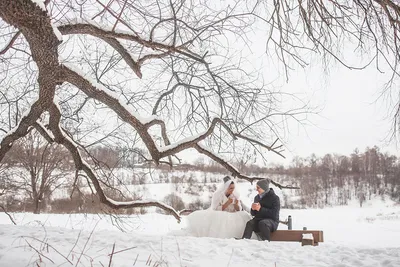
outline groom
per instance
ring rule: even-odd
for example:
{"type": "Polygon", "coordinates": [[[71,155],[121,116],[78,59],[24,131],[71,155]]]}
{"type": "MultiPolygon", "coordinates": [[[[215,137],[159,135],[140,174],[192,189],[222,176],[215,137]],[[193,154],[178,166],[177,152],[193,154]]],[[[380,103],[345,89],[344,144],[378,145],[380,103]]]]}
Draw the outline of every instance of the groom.
{"type": "Polygon", "coordinates": [[[255,217],[247,223],[242,238],[250,239],[253,231],[260,235],[261,239],[270,241],[270,233],[277,230],[279,222],[280,200],[278,196],[274,192],[272,188],[269,188],[269,179],[264,179],[257,182],[256,189],[258,193],[254,198],[254,202],[251,207],[251,215],[255,217]]]}

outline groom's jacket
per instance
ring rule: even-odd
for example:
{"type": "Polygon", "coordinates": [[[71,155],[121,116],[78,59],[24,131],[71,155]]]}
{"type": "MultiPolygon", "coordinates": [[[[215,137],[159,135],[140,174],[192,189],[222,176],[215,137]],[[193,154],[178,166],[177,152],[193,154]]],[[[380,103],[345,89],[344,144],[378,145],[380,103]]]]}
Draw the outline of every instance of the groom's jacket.
{"type": "Polygon", "coordinates": [[[271,219],[277,222],[279,222],[280,200],[278,196],[275,193],[272,188],[260,199],[260,195],[256,195],[254,199],[254,203],[260,202],[261,207],[259,211],[253,210],[251,210],[251,215],[255,216],[255,218],[260,220],[265,219],[271,219]]]}

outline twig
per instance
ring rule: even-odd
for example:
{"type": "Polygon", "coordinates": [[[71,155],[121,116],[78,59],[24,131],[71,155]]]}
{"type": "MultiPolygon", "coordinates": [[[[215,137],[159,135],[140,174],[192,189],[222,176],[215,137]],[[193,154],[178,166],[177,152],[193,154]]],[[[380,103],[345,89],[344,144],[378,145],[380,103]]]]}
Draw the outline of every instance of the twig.
{"type": "Polygon", "coordinates": [[[101,5],[102,5],[103,8],[109,12],[109,14],[113,16],[116,20],[121,22],[122,24],[128,28],[133,32],[134,32],[136,36],[139,36],[139,34],[128,24],[124,21],[118,18],[118,16],[107,6],[106,6],[98,0],[95,0],[101,5]]]}
{"type": "Polygon", "coordinates": [[[88,243],[95,229],[96,228],[99,221],[98,221],[92,230],[82,250],[77,262],[75,266],[78,266],[79,263],[81,258],[88,243]]]}
{"type": "Polygon", "coordinates": [[[61,253],[54,247],[47,242],[45,242],[41,240],[34,237],[28,236],[22,236],[27,243],[26,238],[30,238],[39,242],[45,246],[46,246],[47,250],[47,252],[49,252],[48,250],[49,246],[51,248],[58,254],[65,259],[72,265],[74,264],[68,259],[68,258],[61,253]]]}
{"type": "Polygon", "coordinates": [[[151,260],[151,254],[150,254],[146,263],[146,266],[150,266],[151,260]]]}
{"type": "MultiPolygon", "coordinates": [[[[112,253],[115,254],[126,251],[132,249],[137,248],[137,246],[133,246],[135,247],[132,247],[118,251],[112,253]]],[[[111,256],[111,254],[107,255],[110,256],[111,256]]]]}
{"type": "Polygon", "coordinates": [[[40,256],[45,258],[52,262],[54,265],[54,261],[53,261],[48,257],[47,257],[40,252],[35,248],[25,239],[24,238],[25,242],[29,245],[28,246],[38,253],[39,257],[40,257],[40,256]]]}
{"type": "Polygon", "coordinates": [[[13,45],[14,43],[20,35],[21,33],[21,31],[17,31],[19,32],[16,32],[14,36],[13,36],[8,44],[0,51],[0,55],[2,55],[6,53],[13,45]]]}
{"type": "Polygon", "coordinates": [[[80,231],[77,238],[75,243],[68,254],[67,257],[68,259],[69,255],[70,255],[77,244],[78,242],[82,231],[80,231]]]}
{"type": "Polygon", "coordinates": [[[137,254],[137,256],[133,264],[133,266],[136,264],[139,254],[137,254]]]}
{"type": "Polygon", "coordinates": [[[181,257],[180,253],[180,249],[179,244],[176,238],[175,236],[175,238],[178,250],[178,255],[180,263],[180,266],[182,266],[181,257]]]}
{"type": "Polygon", "coordinates": [[[232,252],[229,259],[227,267],[229,267],[233,254],[234,248],[232,248],[232,252]]]}
{"type": "Polygon", "coordinates": [[[115,246],[115,242],[114,242],[111,254],[110,255],[110,259],[108,267],[111,267],[112,259],[114,254],[115,246]]]}
{"type": "Polygon", "coordinates": [[[17,225],[13,218],[12,217],[2,205],[0,205],[0,208],[3,209],[4,213],[7,215],[14,225],[17,225]]]}
{"type": "Polygon", "coordinates": [[[128,0],[125,0],[122,8],[117,18],[116,17],[116,21],[112,29],[112,31],[114,31],[118,23],[118,21],[122,20],[120,18],[125,8],[127,1],[128,0]]]}

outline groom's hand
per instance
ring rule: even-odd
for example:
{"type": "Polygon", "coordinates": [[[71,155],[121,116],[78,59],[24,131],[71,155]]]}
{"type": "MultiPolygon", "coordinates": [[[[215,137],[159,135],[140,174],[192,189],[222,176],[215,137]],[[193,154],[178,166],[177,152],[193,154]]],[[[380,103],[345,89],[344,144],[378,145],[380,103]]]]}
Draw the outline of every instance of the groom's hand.
{"type": "Polygon", "coordinates": [[[261,207],[259,203],[253,203],[252,206],[252,210],[254,210],[259,211],[261,207]]]}

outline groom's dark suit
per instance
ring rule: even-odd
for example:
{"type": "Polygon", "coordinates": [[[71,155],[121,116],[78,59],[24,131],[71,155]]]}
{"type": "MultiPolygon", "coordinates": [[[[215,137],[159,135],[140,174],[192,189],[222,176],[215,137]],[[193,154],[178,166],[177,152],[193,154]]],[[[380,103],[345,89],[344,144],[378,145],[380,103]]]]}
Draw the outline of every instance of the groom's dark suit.
{"type": "Polygon", "coordinates": [[[275,194],[272,188],[260,198],[260,195],[255,196],[254,203],[260,203],[261,209],[258,211],[251,209],[251,213],[254,217],[253,219],[247,222],[245,230],[242,238],[251,238],[252,233],[253,231],[259,234],[263,240],[270,240],[270,233],[274,231],[278,228],[279,221],[280,201],[279,197],[275,194]]]}

